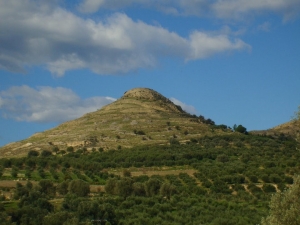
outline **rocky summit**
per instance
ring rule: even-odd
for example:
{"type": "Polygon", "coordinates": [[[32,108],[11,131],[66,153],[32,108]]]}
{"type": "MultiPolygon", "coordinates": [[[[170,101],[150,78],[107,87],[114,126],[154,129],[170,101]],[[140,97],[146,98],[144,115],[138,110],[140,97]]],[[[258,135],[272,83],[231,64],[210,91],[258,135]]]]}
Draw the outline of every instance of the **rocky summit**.
{"type": "Polygon", "coordinates": [[[51,150],[57,146],[60,150],[67,149],[70,145],[76,149],[85,148],[88,150],[103,148],[104,150],[128,148],[139,145],[166,145],[170,144],[170,140],[175,140],[182,143],[186,143],[192,139],[207,135],[207,136],[231,132],[228,130],[213,130],[210,125],[204,123],[197,117],[189,114],[182,110],[180,106],[176,105],[170,100],[154,90],[146,88],[135,88],[124,93],[122,97],[116,101],[94,112],[89,113],[77,119],[63,123],[55,128],[35,134],[27,139],[9,144],[0,149],[0,157],[6,157],[25,156],[31,150],[41,151],[44,150],[51,150]]]}

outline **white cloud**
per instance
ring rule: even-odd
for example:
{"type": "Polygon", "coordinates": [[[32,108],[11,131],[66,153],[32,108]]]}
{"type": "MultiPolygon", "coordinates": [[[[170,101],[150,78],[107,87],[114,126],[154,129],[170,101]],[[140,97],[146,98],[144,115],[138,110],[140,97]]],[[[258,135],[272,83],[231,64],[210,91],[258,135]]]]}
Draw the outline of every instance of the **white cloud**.
{"type": "Polygon", "coordinates": [[[188,105],[182,102],[175,98],[171,97],[170,100],[175,104],[181,106],[182,109],[187,112],[191,114],[197,114],[197,111],[194,106],[190,105],[188,105]]]}
{"type": "Polygon", "coordinates": [[[237,50],[246,49],[246,48],[251,49],[251,47],[250,46],[239,39],[234,39],[233,41],[229,39],[228,35],[224,34],[212,35],[205,33],[196,31],[198,32],[191,33],[190,37],[192,49],[192,52],[191,59],[205,58],[215,54],[219,52],[224,52],[233,50],[237,50]]]}
{"type": "Polygon", "coordinates": [[[142,0],[83,0],[79,7],[79,11],[87,13],[93,13],[102,8],[105,9],[110,9],[114,10],[129,6],[132,4],[137,4],[156,9],[168,14],[181,15],[190,15],[214,17],[222,19],[226,18],[239,19],[254,14],[265,12],[274,12],[283,15],[286,20],[300,12],[300,0],[225,0],[227,1],[219,0],[164,0],[160,1],[146,0],[140,1],[142,0]]]}
{"type": "Polygon", "coordinates": [[[0,109],[4,117],[14,119],[18,121],[43,122],[61,122],[77,118],[88,112],[95,111],[108,104],[116,100],[116,99],[109,97],[95,97],[84,99],[82,99],[72,91],[72,90],[60,87],[55,88],[46,86],[35,89],[24,85],[25,86],[16,86],[4,91],[0,92],[0,109]]]}
{"type": "MultiPolygon", "coordinates": [[[[230,34],[211,34],[203,32],[195,31],[187,38],[181,36],[162,27],[150,25],[140,21],[134,21],[126,15],[121,13],[116,13],[101,21],[95,21],[91,19],[84,19],[73,13],[57,6],[44,4],[44,0],[39,4],[32,0],[12,0],[8,1],[0,0],[0,30],[3,31],[0,36],[0,68],[11,71],[20,72],[33,65],[45,65],[54,75],[63,76],[66,71],[85,68],[99,74],[113,74],[126,73],[140,68],[155,67],[161,57],[174,57],[186,60],[196,60],[216,54],[234,50],[248,49],[248,45],[239,39],[233,40],[230,34]]],[[[99,4],[108,4],[105,0],[97,2],[99,4]]],[[[135,0],[122,2],[122,4],[129,4],[135,0]]],[[[96,5],[97,1],[89,1],[93,3],[96,5]]]]}

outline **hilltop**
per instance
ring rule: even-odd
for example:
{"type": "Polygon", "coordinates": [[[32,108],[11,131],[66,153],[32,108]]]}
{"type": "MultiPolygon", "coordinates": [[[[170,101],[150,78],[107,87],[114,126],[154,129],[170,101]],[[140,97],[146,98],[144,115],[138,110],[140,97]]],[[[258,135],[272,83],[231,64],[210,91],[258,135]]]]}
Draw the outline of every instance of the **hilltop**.
{"type": "Polygon", "coordinates": [[[6,145],[0,149],[1,155],[3,157],[25,156],[29,150],[51,150],[55,147],[62,149],[69,147],[80,148],[84,147],[88,149],[97,148],[102,148],[105,150],[123,148],[128,148],[139,145],[168,145],[171,138],[183,143],[187,142],[191,139],[231,132],[230,130],[224,129],[219,129],[215,130],[202,119],[187,113],[180,107],[159,93],[151,89],[145,88],[135,88],[124,93],[122,97],[116,101],[94,112],[89,113],[77,119],[66,122],[50,130],[35,134],[27,139],[6,145]]]}

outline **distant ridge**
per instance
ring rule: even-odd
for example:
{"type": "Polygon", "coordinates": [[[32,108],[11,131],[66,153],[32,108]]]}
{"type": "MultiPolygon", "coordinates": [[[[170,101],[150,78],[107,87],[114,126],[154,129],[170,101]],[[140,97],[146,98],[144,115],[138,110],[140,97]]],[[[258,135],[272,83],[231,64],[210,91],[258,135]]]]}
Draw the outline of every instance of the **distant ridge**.
{"type": "Polygon", "coordinates": [[[300,134],[300,121],[298,120],[294,120],[286,123],[284,123],[274,127],[267,130],[251,131],[251,133],[256,134],[264,135],[277,136],[283,135],[289,137],[294,138],[299,142],[300,142],[300,138],[299,140],[300,134]]]}

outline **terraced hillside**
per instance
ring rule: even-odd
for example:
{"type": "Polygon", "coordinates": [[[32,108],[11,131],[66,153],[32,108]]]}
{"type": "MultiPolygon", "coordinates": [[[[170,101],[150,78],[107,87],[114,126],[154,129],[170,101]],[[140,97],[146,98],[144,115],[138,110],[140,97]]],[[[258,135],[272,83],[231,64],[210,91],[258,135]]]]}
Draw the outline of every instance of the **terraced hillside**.
{"type": "Polygon", "coordinates": [[[231,132],[230,130],[224,129],[218,129],[214,130],[210,125],[204,123],[197,117],[184,112],[181,107],[176,105],[156,91],[145,88],[135,88],[125,93],[120,99],[110,104],[95,112],[89,113],[79,118],[62,124],[57,127],[47,131],[35,134],[28,139],[6,145],[0,149],[0,153],[1,157],[26,156],[29,150],[51,150],[55,147],[61,149],[65,149],[70,146],[77,148],[85,147],[89,150],[93,148],[102,148],[105,150],[132,147],[138,145],[152,145],[157,144],[166,145],[170,143],[170,138],[183,143],[190,140],[196,138],[231,132]]]}

